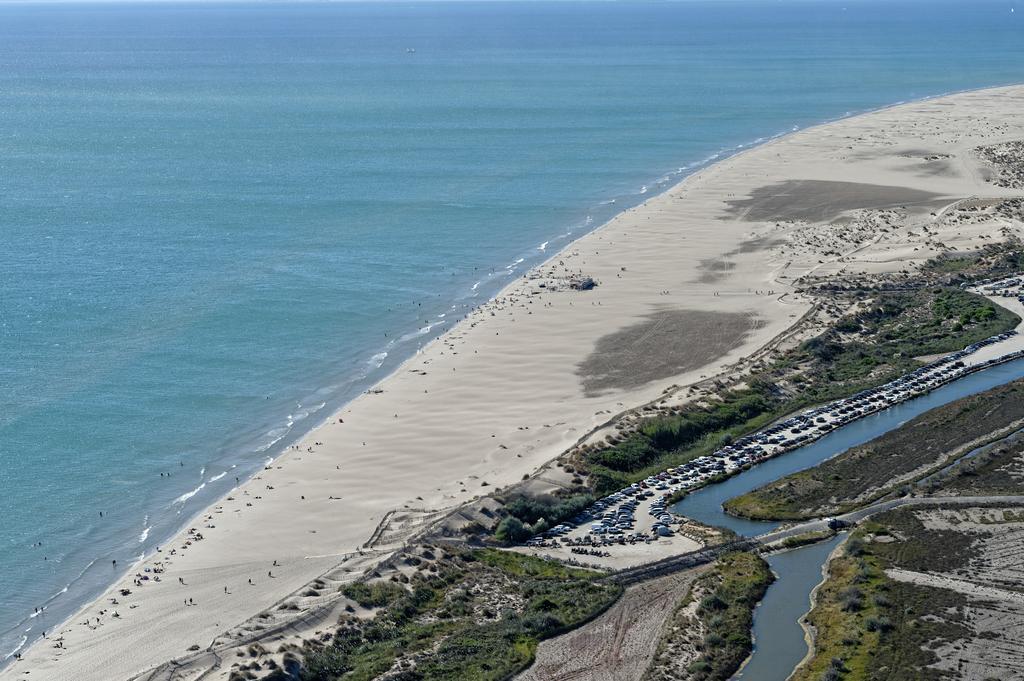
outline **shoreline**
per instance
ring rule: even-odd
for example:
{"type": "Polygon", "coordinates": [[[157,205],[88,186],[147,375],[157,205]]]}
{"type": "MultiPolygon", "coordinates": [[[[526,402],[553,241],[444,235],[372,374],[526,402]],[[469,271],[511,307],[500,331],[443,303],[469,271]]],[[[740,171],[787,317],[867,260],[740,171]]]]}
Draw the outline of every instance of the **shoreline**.
{"type": "MultiPolygon", "coordinates": [[[[492,301],[531,270],[552,260],[577,241],[599,230],[621,214],[671,190],[691,176],[706,168],[796,132],[795,128],[720,149],[712,155],[673,170],[656,174],[656,179],[642,186],[644,190],[654,186],[654,191],[638,191],[620,195],[588,208],[592,210],[628,198],[636,201],[625,203],[605,221],[581,230],[579,224],[567,232],[553,235],[542,244],[546,246],[561,237],[572,237],[553,253],[534,247],[520,251],[515,262],[506,266],[495,264],[493,277],[486,277],[474,283],[468,292],[449,299],[450,305],[444,310],[449,314],[460,314],[454,310],[460,302],[471,301],[475,309],[492,301]],[[498,282],[489,297],[482,300],[476,298],[477,291],[488,291],[488,279],[498,282]],[[660,180],[669,177],[673,178],[665,183],[660,180]],[[533,252],[540,250],[540,257],[533,252]]],[[[206,495],[210,500],[198,507],[169,531],[150,537],[151,525],[145,528],[146,537],[156,546],[169,542],[202,515],[232,492],[247,483],[265,467],[287,453],[288,449],[328,422],[353,401],[394,375],[407,363],[467,318],[469,314],[463,313],[452,326],[447,318],[429,325],[429,330],[421,335],[427,340],[413,348],[380,376],[370,378],[381,369],[381,364],[369,369],[364,376],[351,379],[351,389],[313,412],[326,414],[318,421],[312,421],[302,430],[289,433],[265,449],[252,450],[258,457],[267,457],[263,462],[252,460],[240,482],[219,493],[206,495]]],[[[86,606],[95,602],[115,583],[154,555],[153,549],[136,557],[127,570],[86,590],[94,596],[86,595],[77,600],[69,615],[58,622],[57,627],[63,627],[86,606]]],[[[102,557],[98,555],[74,578],[42,601],[43,607],[47,606],[81,581],[99,562],[102,557]]],[[[415,327],[402,334],[409,341],[390,343],[369,349],[370,361],[384,353],[389,359],[391,349],[417,339],[423,327],[415,327]]],[[[35,640],[21,644],[10,651],[0,651],[0,673],[13,661],[15,653],[22,652],[33,644],[35,640]]],[[[201,485],[183,493],[185,504],[202,488],[223,478],[201,480],[201,485]]],[[[27,615],[4,633],[13,633],[32,621],[32,615],[27,615]]],[[[824,125],[851,116],[845,115],[815,125],[824,125]]],[[[224,475],[236,471],[233,465],[225,468],[224,475]]],[[[131,536],[123,543],[131,549],[131,536]]],[[[175,515],[172,507],[167,507],[168,515],[175,515]]],[[[272,422],[267,426],[274,428],[280,425],[272,422]]],[[[869,109],[854,115],[879,110],[869,109]]]]}
{"type": "MultiPolygon", "coordinates": [[[[567,244],[563,249],[552,255],[540,265],[535,266],[530,272],[540,271],[552,266],[553,262],[560,259],[569,259],[573,257],[578,260],[583,260],[573,254],[574,250],[579,251],[580,247],[595,246],[594,241],[602,241],[605,236],[615,236],[612,232],[622,227],[621,223],[637,218],[636,213],[648,219],[658,216],[658,211],[665,208],[662,204],[670,203],[676,193],[684,193],[692,188],[695,192],[700,189],[700,182],[708,175],[714,176],[729,172],[743,159],[750,155],[764,154],[782,141],[787,140],[791,143],[794,138],[802,134],[808,135],[815,131],[819,132],[830,126],[865,118],[903,106],[915,106],[947,97],[954,97],[961,96],[965,93],[958,94],[919,100],[912,104],[894,105],[855,116],[845,117],[834,121],[803,129],[795,133],[789,133],[777,138],[765,142],[757,146],[748,148],[731,155],[711,165],[697,170],[680,181],[658,194],[651,196],[635,206],[628,208],[607,222],[592,230],[582,235],[577,239],[567,244]]],[[[713,367],[727,365],[727,359],[746,356],[739,351],[751,346],[760,347],[756,340],[765,337],[765,333],[756,332],[770,327],[772,331],[784,332],[788,327],[786,313],[794,309],[787,304],[775,311],[775,319],[773,324],[766,324],[759,329],[747,331],[744,339],[737,344],[730,346],[727,350],[710,361],[688,370],[662,378],[653,380],[639,387],[613,390],[610,399],[604,395],[590,396],[570,395],[563,393],[564,387],[557,386],[548,391],[547,398],[554,397],[553,404],[563,403],[568,399],[593,405],[614,405],[615,399],[632,400],[646,396],[656,399],[659,393],[658,389],[673,379],[677,379],[681,376],[690,376],[695,379],[701,370],[711,374],[713,367]]],[[[409,378],[402,372],[407,372],[411,366],[419,364],[425,355],[430,355],[429,359],[439,364],[447,361],[439,359],[441,355],[445,355],[444,349],[450,349],[456,347],[454,340],[450,345],[445,341],[458,332],[465,333],[479,324],[484,326],[485,319],[478,319],[485,316],[476,312],[489,311],[492,317],[496,316],[496,312],[504,312],[502,300],[511,297],[521,297],[525,279],[518,277],[502,288],[500,292],[486,303],[477,308],[464,319],[440,336],[430,341],[410,357],[404,360],[395,367],[389,375],[374,385],[391,387],[393,383],[410,383],[409,378]],[[474,317],[478,317],[477,321],[473,322],[474,317]]],[[[520,450],[519,457],[530,460],[522,462],[530,466],[523,465],[506,466],[514,471],[531,470],[537,467],[536,463],[549,460],[554,457],[548,455],[553,451],[558,454],[557,448],[572,440],[569,436],[575,429],[562,433],[556,438],[543,438],[537,442],[530,442],[528,438],[521,438],[519,442],[513,443],[513,447],[520,450]]],[[[347,418],[352,409],[352,405],[362,399],[368,401],[373,398],[367,396],[374,391],[369,391],[360,395],[351,401],[346,403],[337,411],[320,423],[315,425],[307,434],[297,437],[295,441],[305,446],[314,437],[321,437],[320,431],[329,429],[339,431],[338,424],[333,419],[347,418]]],[[[432,501],[434,506],[440,505],[442,509],[451,508],[471,498],[471,491],[462,492],[456,488],[453,495],[434,495],[433,499],[425,500],[421,497],[417,497],[429,509],[432,501]],[[456,498],[463,500],[455,503],[456,498]]],[[[608,319],[608,315],[601,315],[600,318],[586,318],[581,320],[589,324],[587,335],[594,338],[599,338],[603,336],[608,319]]],[[[301,448],[296,452],[297,445],[291,445],[285,447],[273,460],[271,465],[264,467],[265,473],[281,460],[289,458],[286,454],[302,460],[303,456],[301,448]]],[[[196,522],[199,517],[212,514],[220,506],[227,504],[231,500],[229,491],[226,495],[191,519],[185,526],[196,522]]],[[[627,290],[618,303],[619,312],[628,310],[631,305],[636,302],[634,295],[631,300],[627,290]]],[[[475,466],[470,469],[470,479],[481,480],[481,474],[473,478],[473,473],[480,473],[485,476],[490,470],[488,466],[475,466]]],[[[212,556],[204,555],[197,563],[196,570],[216,564],[212,556]]],[[[248,495],[248,488],[256,486],[256,481],[261,479],[260,471],[256,471],[255,477],[235,489],[240,490],[245,488],[248,495]]],[[[968,91],[968,93],[977,93],[1014,91],[1020,89],[1011,87],[968,91]]],[[[588,302],[583,294],[571,294],[567,292],[560,292],[572,298],[569,303],[570,307],[573,301],[588,302]]],[[[513,318],[511,322],[506,321],[497,328],[494,335],[498,337],[501,331],[509,331],[511,324],[517,320],[513,318]]],[[[502,478],[500,472],[495,473],[504,483],[510,483],[517,478],[506,470],[502,478]]],[[[494,349],[485,339],[476,339],[476,348],[488,350],[494,349]]],[[[462,413],[467,416],[474,416],[475,405],[471,403],[462,405],[467,410],[462,413]]],[[[595,290],[593,297],[604,298],[604,283],[595,290]]],[[[381,470],[376,470],[374,475],[364,476],[364,480],[368,481],[380,478],[381,470]]],[[[331,463],[338,461],[339,465],[348,463],[343,456],[333,456],[331,463]]],[[[363,434],[374,433],[374,428],[389,421],[383,420],[372,428],[364,429],[363,434]]],[[[306,558],[315,558],[332,557],[340,554],[315,554],[306,558]]],[[[567,359],[572,362],[571,357],[578,357],[578,353],[564,353],[561,360],[567,359]]],[[[551,303],[564,303],[557,294],[548,298],[551,303]]],[[[307,447],[307,454],[314,454],[314,449],[320,446],[310,443],[307,447]]],[[[420,424],[422,429],[430,430],[436,427],[432,423],[420,424]]],[[[652,272],[650,278],[657,280],[664,274],[657,272],[652,272]]],[[[573,330],[569,330],[564,338],[571,338],[577,335],[573,330]]],[[[503,439],[509,440],[516,435],[503,432],[503,439]]],[[[647,253],[642,251],[638,254],[642,265],[647,253]]],[[[81,613],[99,601],[94,601],[77,612],[81,613]]],[[[576,416],[578,422],[586,410],[581,410],[576,416]]],[[[390,442],[384,447],[384,451],[392,451],[387,448],[394,444],[390,442]]],[[[490,426],[493,430],[495,424],[486,422],[482,426],[490,426]]],[[[514,380],[515,376],[506,374],[504,378],[514,380]]],[[[363,507],[370,508],[373,504],[367,504],[364,499],[363,507]]],[[[650,298],[650,291],[646,291],[644,298],[650,298]]],[[[639,224],[634,224],[627,227],[641,228],[639,224]]],[[[493,489],[496,483],[490,483],[484,482],[493,489]]],[[[381,468],[379,460],[376,465],[370,468],[381,468]]],[[[993,188],[990,194],[999,194],[997,190],[993,188]]],[[[690,232],[684,232],[684,239],[690,236],[690,232]]],[[[67,621],[80,617],[77,613],[67,621]]],[[[512,449],[502,443],[502,447],[506,450],[512,449]]],[[[491,462],[497,468],[503,470],[497,463],[491,462]]],[[[38,645],[34,643],[28,650],[30,651],[38,645]]],[[[437,383],[433,382],[430,387],[437,388],[437,383]]],[[[591,424],[595,425],[595,419],[590,417],[591,424]]],[[[322,565],[334,567],[326,561],[322,565]]],[[[775,332],[767,335],[768,338],[775,336],[775,332]]],[[[486,493],[491,490],[483,489],[480,493],[486,493]]],[[[614,273],[613,269],[605,268],[610,273],[614,273]]],[[[643,315],[633,315],[636,320],[643,315]]],[[[420,489],[415,484],[411,490],[420,489]]],[[[717,245],[711,244],[712,252],[717,245]]],[[[672,227],[676,226],[679,222],[674,221],[672,227]]],[[[460,364],[457,368],[461,369],[466,368],[460,364]]],[[[660,244],[655,243],[653,247],[658,248],[660,244]]],[[[500,363],[506,363],[506,359],[501,359],[500,363]]],[[[405,498],[411,501],[411,494],[405,498]]],[[[425,377],[427,371],[421,369],[425,377]]],[[[398,411],[393,418],[398,419],[398,411]]],[[[497,438],[496,434],[492,434],[491,438],[497,438]]],[[[244,541],[239,546],[247,546],[244,541]]],[[[147,563],[152,557],[142,561],[147,563]]],[[[523,350],[522,346],[513,349],[523,350]]],[[[748,300],[744,299],[741,303],[745,304],[748,300]]],[[[453,373],[457,367],[452,365],[453,373]]],[[[333,544],[340,544],[336,539],[333,544]]],[[[293,532],[297,532],[293,524],[293,532]]],[[[279,589],[274,592],[281,594],[279,589]]],[[[786,293],[793,294],[788,289],[786,293]]],[[[224,627],[218,624],[222,630],[224,627]]],[[[532,391],[527,390],[526,394],[532,391]]],[[[175,596],[174,601],[178,600],[175,596]]],[[[415,406],[424,406],[420,404],[415,406]]]]}
{"type": "MultiPolygon", "coordinates": [[[[221,492],[204,495],[210,500],[192,510],[185,520],[175,523],[170,531],[150,536],[152,525],[145,528],[146,537],[156,546],[167,543],[180,534],[200,516],[286,453],[294,445],[341,413],[350,403],[396,374],[406,364],[468,317],[468,313],[458,313],[453,309],[467,300],[474,304],[473,310],[489,303],[533,269],[548,263],[579,240],[599,230],[622,214],[672,190],[691,176],[707,168],[797,132],[899,105],[893,104],[832,118],[805,128],[798,127],[734,145],[722,147],[713,154],[698,161],[653,175],[654,179],[637,191],[619,195],[588,208],[592,210],[626,199],[633,199],[611,214],[605,221],[589,227],[565,227],[543,242],[544,247],[561,237],[572,237],[552,253],[539,247],[528,247],[518,253],[515,262],[505,266],[494,264],[494,277],[484,277],[473,284],[469,291],[449,299],[448,314],[462,314],[452,326],[447,319],[431,323],[423,336],[426,340],[410,350],[380,376],[370,378],[381,369],[381,364],[369,369],[364,376],[351,379],[352,390],[343,393],[313,413],[325,414],[319,421],[312,421],[302,430],[289,433],[265,449],[256,448],[251,452],[266,460],[249,462],[241,481],[221,492]],[[483,301],[476,297],[477,290],[488,292],[488,278],[499,283],[483,301]]],[[[154,555],[153,549],[136,557],[126,571],[87,590],[96,594],[78,599],[67,617],[58,622],[57,627],[63,627],[84,607],[95,602],[115,583],[154,555]]],[[[96,556],[78,575],[42,601],[44,608],[80,582],[99,562],[102,556],[96,556]]],[[[9,651],[0,651],[0,673],[13,661],[14,654],[25,650],[36,641],[30,641],[9,651]]],[[[384,353],[390,359],[390,349],[409,341],[386,344],[369,349],[370,361],[384,353]]],[[[186,504],[202,488],[223,478],[201,480],[201,485],[184,492],[186,504]]],[[[4,633],[14,633],[33,619],[29,614],[4,633]]],[[[413,327],[402,335],[414,342],[422,329],[413,327]]],[[[225,467],[224,475],[235,472],[235,465],[225,467]]],[[[927,96],[920,101],[948,95],[948,93],[927,96]]],[[[127,548],[133,548],[130,541],[134,534],[123,542],[127,548]]],[[[274,428],[281,425],[271,421],[267,426],[274,428]]],[[[172,507],[166,507],[170,515],[175,515],[172,507]]]]}
{"type": "MultiPolygon", "coordinates": [[[[533,269],[547,264],[579,240],[598,231],[624,213],[673,190],[695,174],[791,135],[848,119],[881,111],[905,104],[903,101],[829,118],[808,127],[793,126],[787,130],[721,148],[711,155],[675,169],[654,174],[655,179],[643,185],[641,190],[613,197],[587,209],[591,210],[631,198],[603,222],[577,232],[578,226],[551,237],[542,243],[545,247],[562,236],[572,237],[551,255],[538,246],[518,252],[515,262],[507,266],[495,265],[493,280],[500,282],[488,298],[476,303],[472,310],[489,303],[533,269]],[[529,258],[537,250],[542,251],[539,257],[529,258]],[[518,265],[527,265],[524,271],[518,265]]],[[[408,362],[468,318],[468,313],[463,313],[453,325],[447,318],[430,324],[423,341],[380,376],[371,379],[390,355],[390,349],[406,343],[392,342],[370,349],[370,361],[384,353],[385,359],[362,376],[351,380],[351,389],[313,412],[326,414],[318,421],[310,422],[305,429],[287,434],[264,449],[252,450],[258,456],[267,458],[262,462],[250,461],[239,483],[220,493],[206,495],[210,500],[190,513],[186,519],[172,525],[172,529],[153,537],[155,546],[170,542],[205,512],[252,479],[263,468],[287,453],[288,449],[337,416],[349,404],[398,372],[408,362]]],[[[63,628],[82,609],[95,602],[115,583],[154,555],[155,551],[151,549],[137,556],[126,571],[91,588],[70,609],[70,614],[56,625],[63,628]]],[[[42,601],[44,608],[82,580],[100,562],[98,555],[73,579],[42,601]]],[[[487,293],[487,276],[473,284],[469,292],[450,299],[446,312],[450,315],[461,301],[476,301],[478,287],[487,293]]],[[[35,641],[28,641],[9,651],[0,651],[0,672],[13,661],[14,655],[31,646],[35,641]]],[[[981,88],[935,94],[910,101],[922,101],[990,88],[981,88]]],[[[183,493],[185,504],[203,487],[222,478],[201,480],[201,485],[183,493]]],[[[13,633],[33,620],[29,614],[6,632],[13,633]]],[[[421,328],[412,329],[399,336],[415,342],[421,328]]],[[[148,540],[152,525],[144,529],[148,540]]],[[[232,464],[223,473],[235,472],[232,464]]],[[[125,546],[132,547],[126,539],[125,546]]]]}

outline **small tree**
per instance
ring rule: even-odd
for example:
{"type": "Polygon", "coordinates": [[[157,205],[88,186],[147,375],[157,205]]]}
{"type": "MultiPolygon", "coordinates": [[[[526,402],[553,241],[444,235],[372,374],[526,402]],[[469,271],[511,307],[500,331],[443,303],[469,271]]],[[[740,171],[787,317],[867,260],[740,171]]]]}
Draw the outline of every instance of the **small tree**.
{"type": "Polygon", "coordinates": [[[529,537],[531,533],[529,528],[526,527],[523,522],[512,516],[510,516],[503,519],[499,524],[496,530],[495,535],[498,540],[513,543],[522,541],[529,537]]]}

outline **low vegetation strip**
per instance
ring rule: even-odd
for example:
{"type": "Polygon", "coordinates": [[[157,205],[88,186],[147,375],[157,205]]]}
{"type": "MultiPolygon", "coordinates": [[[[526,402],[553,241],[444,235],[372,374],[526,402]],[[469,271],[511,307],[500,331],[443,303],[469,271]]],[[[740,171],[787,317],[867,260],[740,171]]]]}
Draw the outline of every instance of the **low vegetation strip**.
{"type": "Polygon", "coordinates": [[[668,623],[651,666],[644,677],[644,681],[665,681],[672,679],[695,681],[721,681],[731,677],[752,651],[751,631],[754,609],[775,577],[765,561],[754,552],[734,552],[725,555],[704,575],[695,582],[689,597],[680,604],[668,623]]]}
{"type": "Polygon", "coordinates": [[[828,529],[830,530],[813,531],[807,532],[797,535],[788,537],[784,539],[779,543],[778,547],[784,550],[793,549],[821,542],[830,539],[836,535],[836,530],[828,529]]]}
{"type": "MultiPolygon", "coordinates": [[[[304,649],[293,652],[302,670],[297,675],[280,672],[279,679],[300,678],[304,681],[367,681],[380,678],[392,681],[463,680],[483,681],[505,679],[532,663],[538,642],[580,625],[604,611],[621,594],[620,586],[599,581],[602,573],[570,568],[534,557],[492,549],[478,549],[425,547],[405,553],[389,577],[381,574],[368,582],[347,585],[343,592],[354,604],[333,633],[307,643],[304,649]]],[[[231,679],[246,679],[247,668],[235,668],[231,679]]]]}
{"type": "Polygon", "coordinates": [[[883,678],[895,681],[1019,678],[1021,627],[1017,624],[1024,606],[1011,600],[993,604],[990,596],[1014,561],[1007,556],[1007,543],[1017,547],[1024,538],[1024,516],[997,509],[901,509],[881,514],[854,531],[841,554],[831,561],[825,582],[818,590],[808,620],[814,631],[813,656],[793,674],[793,681],[856,681],[883,678]],[[968,585],[965,589],[944,588],[934,584],[968,585]]]}
{"type": "Polygon", "coordinates": [[[948,464],[949,458],[963,455],[1008,429],[1017,429],[1024,416],[1024,380],[1018,380],[982,393],[964,398],[931,410],[870,442],[851,449],[810,469],[789,475],[727,502],[724,507],[731,514],[754,519],[797,520],[844,513],[875,500],[901,486],[948,464]]]}

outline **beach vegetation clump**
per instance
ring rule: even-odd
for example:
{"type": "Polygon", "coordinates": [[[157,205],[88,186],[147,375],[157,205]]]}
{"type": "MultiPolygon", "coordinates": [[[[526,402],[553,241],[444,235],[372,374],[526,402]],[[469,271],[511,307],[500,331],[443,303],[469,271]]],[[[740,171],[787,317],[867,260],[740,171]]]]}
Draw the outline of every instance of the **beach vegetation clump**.
{"type": "Polygon", "coordinates": [[[509,516],[502,519],[499,523],[495,532],[495,536],[499,541],[511,543],[517,543],[523,541],[528,538],[533,534],[533,528],[523,523],[520,519],[513,516],[509,516]]]}
{"type": "Polygon", "coordinates": [[[751,630],[754,610],[775,577],[762,557],[752,552],[731,552],[716,561],[714,567],[695,581],[689,596],[680,603],[666,627],[656,655],[644,677],[645,681],[684,679],[688,681],[723,681],[733,675],[752,650],[751,630]],[[695,651],[697,656],[679,654],[682,650],[695,651]]]}
{"type": "Polygon", "coordinates": [[[344,595],[357,603],[364,608],[384,607],[405,594],[405,589],[399,585],[391,582],[375,581],[370,583],[356,582],[344,586],[341,590],[344,595]]]}
{"type": "Polygon", "coordinates": [[[603,573],[573,568],[531,556],[493,549],[450,548],[431,562],[432,571],[425,564],[411,575],[407,587],[388,582],[373,582],[353,591],[351,597],[366,597],[377,583],[388,584],[380,593],[384,602],[370,619],[344,615],[330,641],[309,641],[303,653],[300,677],[303,681],[370,680],[387,673],[389,679],[497,680],[507,678],[531,663],[539,641],[577,626],[603,612],[620,595],[621,587],[600,581],[603,573]]]}
{"type": "Polygon", "coordinates": [[[753,621],[753,610],[775,578],[765,561],[754,552],[734,552],[726,555],[717,562],[713,570],[701,577],[711,592],[710,597],[701,601],[697,613],[706,632],[700,659],[709,665],[705,672],[692,675],[695,681],[729,679],[752,651],[751,629],[753,621]]]}
{"type": "Polygon", "coordinates": [[[882,382],[919,366],[918,357],[955,351],[980,340],[1015,327],[1020,320],[1006,309],[998,307],[983,297],[957,288],[923,286],[917,290],[877,292],[856,311],[838,320],[829,330],[804,342],[800,349],[806,357],[793,356],[800,365],[813,359],[808,369],[810,389],[817,399],[841,397],[843,391],[835,392],[833,386],[856,386],[857,390],[882,382]]]}
{"type": "Polygon", "coordinates": [[[503,542],[515,543],[520,542],[533,535],[544,531],[579,514],[594,502],[594,496],[589,493],[569,494],[561,496],[547,494],[534,496],[521,494],[506,498],[502,512],[505,516],[499,522],[495,531],[495,538],[503,542]]]}
{"type": "Polygon", "coordinates": [[[625,486],[654,472],[692,460],[717,448],[724,438],[731,438],[752,430],[765,424],[778,407],[779,397],[770,383],[763,382],[747,388],[726,392],[710,404],[678,414],[651,417],[644,420],[641,426],[616,444],[589,453],[586,458],[586,467],[590,472],[592,484],[598,494],[605,494],[625,486]]]}

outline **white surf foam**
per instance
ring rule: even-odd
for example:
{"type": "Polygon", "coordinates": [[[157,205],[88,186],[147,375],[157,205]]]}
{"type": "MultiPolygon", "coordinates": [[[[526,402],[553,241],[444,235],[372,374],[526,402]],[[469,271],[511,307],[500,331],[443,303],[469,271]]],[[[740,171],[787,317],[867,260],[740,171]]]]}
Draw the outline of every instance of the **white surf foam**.
{"type": "Polygon", "coordinates": [[[414,332],[407,333],[400,337],[400,342],[406,342],[422,336],[428,333],[441,322],[429,324],[418,329],[414,332]]]}
{"type": "Polygon", "coordinates": [[[28,640],[28,636],[23,635],[17,646],[12,650],[8,653],[4,655],[3,659],[7,660],[13,657],[24,647],[28,640]]]}
{"type": "Polygon", "coordinates": [[[179,503],[183,504],[192,498],[202,490],[206,486],[205,482],[189,492],[183,494],[176,498],[173,503],[179,503]]]}
{"type": "Polygon", "coordinates": [[[263,452],[271,448],[287,435],[290,432],[292,423],[289,418],[289,423],[287,426],[273,429],[266,433],[267,441],[255,449],[256,452],[263,452]]]}
{"type": "Polygon", "coordinates": [[[525,258],[519,258],[505,268],[507,274],[512,274],[518,267],[521,264],[525,261],[525,258]]]}

